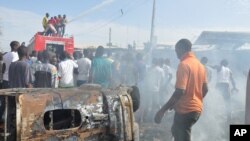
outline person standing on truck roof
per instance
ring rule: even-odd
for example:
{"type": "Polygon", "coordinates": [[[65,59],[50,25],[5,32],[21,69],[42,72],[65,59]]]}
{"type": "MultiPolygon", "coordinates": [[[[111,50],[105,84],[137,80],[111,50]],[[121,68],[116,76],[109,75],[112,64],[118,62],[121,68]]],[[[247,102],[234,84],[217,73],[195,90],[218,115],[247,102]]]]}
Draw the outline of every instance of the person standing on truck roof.
{"type": "Polygon", "coordinates": [[[103,87],[106,88],[110,86],[112,75],[112,64],[107,58],[103,56],[105,50],[103,46],[99,46],[96,51],[96,53],[94,59],[93,58],[91,66],[89,82],[92,83],[99,84],[103,87]]]}
{"type": "Polygon", "coordinates": [[[45,34],[46,36],[51,35],[53,35],[57,33],[55,26],[56,24],[56,19],[55,21],[54,17],[51,17],[51,18],[48,22],[45,32],[45,34]]]}
{"type": "Polygon", "coordinates": [[[61,55],[61,60],[63,60],[59,63],[58,68],[59,83],[59,87],[63,88],[74,87],[74,81],[73,77],[74,69],[77,68],[78,68],[78,66],[66,51],[64,51],[61,55]]]}
{"type": "Polygon", "coordinates": [[[63,19],[61,15],[58,15],[57,20],[57,26],[58,30],[57,28],[58,34],[58,36],[62,37],[62,21],[63,19]]]}
{"type": "Polygon", "coordinates": [[[63,16],[62,22],[61,26],[62,24],[62,35],[61,36],[63,37],[65,33],[67,21],[65,13],[63,16]]]}
{"type": "Polygon", "coordinates": [[[17,51],[20,45],[21,44],[17,41],[13,41],[10,43],[11,51],[11,52],[6,53],[3,57],[3,64],[4,62],[3,67],[3,88],[9,88],[9,67],[11,63],[17,61],[19,59],[17,51]]]}
{"type": "Polygon", "coordinates": [[[206,95],[208,91],[207,84],[206,72],[205,68],[195,56],[191,49],[192,45],[190,41],[186,39],[180,39],[175,46],[175,49],[177,56],[180,60],[177,71],[176,78],[176,87],[175,91],[172,96],[169,100],[157,113],[155,117],[155,122],[160,123],[164,114],[167,110],[174,109],[175,111],[174,122],[171,130],[175,141],[191,141],[191,130],[192,126],[196,123],[199,118],[202,111],[203,99],[206,95]]]}
{"type": "Polygon", "coordinates": [[[28,48],[24,46],[20,46],[18,49],[18,52],[19,60],[15,62],[11,63],[10,67],[9,68],[9,80],[10,88],[31,88],[32,86],[32,74],[31,69],[28,63],[27,64],[28,52],[28,48]]]}
{"type": "Polygon", "coordinates": [[[49,13],[46,13],[45,17],[43,18],[42,23],[44,29],[45,31],[48,23],[49,13]]]}
{"type": "Polygon", "coordinates": [[[55,22],[54,26],[56,30],[56,32],[59,36],[59,30],[60,26],[58,25],[60,24],[59,21],[60,23],[59,19],[60,21],[59,17],[55,16],[54,17],[55,22]]]}

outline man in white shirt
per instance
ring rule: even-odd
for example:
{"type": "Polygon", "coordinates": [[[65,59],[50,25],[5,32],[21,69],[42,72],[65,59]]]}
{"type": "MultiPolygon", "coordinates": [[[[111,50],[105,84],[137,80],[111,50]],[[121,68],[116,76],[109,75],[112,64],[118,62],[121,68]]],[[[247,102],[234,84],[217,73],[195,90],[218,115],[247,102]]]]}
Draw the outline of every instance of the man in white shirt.
{"type": "Polygon", "coordinates": [[[87,57],[89,53],[89,50],[85,49],[83,51],[84,57],[83,57],[78,60],[77,59],[78,69],[77,85],[78,86],[79,86],[83,84],[87,83],[87,82],[89,79],[89,74],[91,66],[91,60],[88,58],[87,57]]]}
{"type": "Polygon", "coordinates": [[[223,97],[225,101],[226,106],[225,104],[227,115],[227,122],[230,123],[231,119],[231,95],[230,82],[233,86],[232,91],[238,91],[238,89],[236,87],[235,82],[232,75],[232,72],[228,66],[228,61],[225,59],[223,59],[220,64],[220,66],[213,66],[211,67],[217,70],[217,82],[216,87],[220,93],[223,97]]]}
{"type": "Polygon", "coordinates": [[[3,67],[4,72],[3,75],[3,88],[9,88],[9,67],[11,63],[16,61],[19,60],[18,54],[17,51],[20,46],[20,43],[17,41],[13,41],[10,43],[11,51],[11,52],[6,53],[3,57],[3,64],[4,62],[3,67]]]}
{"type": "Polygon", "coordinates": [[[78,66],[72,59],[71,59],[69,54],[67,52],[63,52],[61,56],[62,61],[59,63],[58,68],[59,83],[59,87],[64,88],[70,87],[74,87],[74,81],[73,77],[74,69],[79,67],[78,66]]]}
{"type": "Polygon", "coordinates": [[[145,98],[145,101],[148,101],[144,104],[148,105],[144,108],[146,108],[144,112],[149,113],[147,114],[149,115],[145,116],[146,120],[150,120],[148,121],[151,122],[153,121],[153,116],[156,112],[156,109],[159,109],[161,105],[160,100],[161,102],[162,97],[160,94],[161,87],[163,86],[164,82],[164,78],[165,76],[164,71],[159,65],[159,60],[155,58],[153,58],[152,62],[152,66],[151,66],[146,74],[146,88],[147,94],[145,98]],[[153,115],[152,113],[153,111],[153,115]]]}

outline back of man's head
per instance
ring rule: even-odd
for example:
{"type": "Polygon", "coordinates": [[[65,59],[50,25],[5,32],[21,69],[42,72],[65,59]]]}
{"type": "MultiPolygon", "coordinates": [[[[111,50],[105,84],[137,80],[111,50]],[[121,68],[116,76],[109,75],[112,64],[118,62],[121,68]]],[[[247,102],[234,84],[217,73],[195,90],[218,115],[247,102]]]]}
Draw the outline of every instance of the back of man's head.
{"type": "Polygon", "coordinates": [[[98,46],[98,48],[97,48],[95,56],[98,57],[102,57],[104,53],[104,47],[102,46],[98,46]]]}
{"type": "Polygon", "coordinates": [[[20,46],[17,51],[18,53],[19,59],[21,59],[28,56],[28,48],[24,46],[20,46]]]}
{"type": "Polygon", "coordinates": [[[37,51],[33,50],[31,55],[33,56],[31,57],[37,57],[38,54],[37,51]]]}
{"type": "Polygon", "coordinates": [[[182,39],[177,42],[175,47],[178,48],[179,48],[184,51],[186,52],[191,51],[192,45],[192,43],[187,39],[182,39]]]}
{"type": "Polygon", "coordinates": [[[12,41],[10,44],[11,50],[13,51],[17,51],[17,50],[20,45],[21,44],[17,41],[12,41]]]}
{"type": "Polygon", "coordinates": [[[221,62],[221,65],[225,67],[229,66],[228,65],[228,61],[225,59],[224,58],[221,62]]]}
{"type": "Polygon", "coordinates": [[[46,17],[48,18],[49,17],[49,13],[46,13],[46,17]]]}
{"type": "Polygon", "coordinates": [[[61,53],[60,58],[61,60],[65,60],[67,57],[66,52],[65,51],[61,53]]]}
{"type": "Polygon", "coordinates": [[[188,39],[182,39],[178,41],[175,46],[175,50],[178,58],[181,59],[182,59],[183,55],[186,53],[191,51],[192,44],[191,43],[188,39]]]}
{"type": "Polygon", "coordinates": [[[70,54],[67,52],[65,51],[61,53],[60,58],[62,60],[69,59],[70,58],[70,54]]]}
{"type": "Polygon", "coordinates": [[[201,59],[201,63],[205,65],[207,64],[208,60],[208,58],[206,57],[202,57],[201,59]]]}
{"type": "Polygon", "coordinates": [[[42,62],[43,60],[43,52],[40,51],[39,53],[38,51],[37,60],[42,62]]]}
{"type": "Polygon", "coordinates": [[[79,59],[83,57],[83,53],[82,52],[78,52],[78,59],[79,59]]]}
{"type": "Polygon", "coordinates": [[[84,57],[88,57],[89,54],[89,50],[88,49],[84,49],[83,52],[84,57]]]}

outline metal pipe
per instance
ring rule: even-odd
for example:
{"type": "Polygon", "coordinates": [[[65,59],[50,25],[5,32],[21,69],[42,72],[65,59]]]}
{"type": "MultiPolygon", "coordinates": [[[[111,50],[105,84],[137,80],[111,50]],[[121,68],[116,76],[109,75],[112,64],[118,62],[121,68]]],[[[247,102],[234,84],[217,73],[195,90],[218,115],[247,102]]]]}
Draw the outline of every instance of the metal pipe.
{"type": "Polygon", "coordinates": [[[151,49],[152,47],[153,40],[154,34],[154,29],[155,15],[155,0],[153,0],[153,8],[152,15],[151,28],[150,39],[151,49]]]}

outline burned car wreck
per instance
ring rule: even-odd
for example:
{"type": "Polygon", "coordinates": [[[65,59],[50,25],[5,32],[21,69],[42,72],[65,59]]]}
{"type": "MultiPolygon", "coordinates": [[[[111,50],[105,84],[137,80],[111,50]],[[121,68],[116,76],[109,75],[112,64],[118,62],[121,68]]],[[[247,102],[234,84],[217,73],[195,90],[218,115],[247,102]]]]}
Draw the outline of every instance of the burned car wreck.
{"type": "Polygon", "coordinates": [[[10,141],[15,140],[19,141],[36,140],[49,140],[57,141],[61,140],[100,141],[134,141],[139,139],[139,131],[138,126],[135,122],[133,112],[139,108],[139,90],[135,87],[119,87],[115,89],[103,89],[98,85],[83,85],[79,88],[57,89],[8,89],[0,91],[1,108],[0,111],[1,116],[0,129],[0,140],[10,141]]]}

